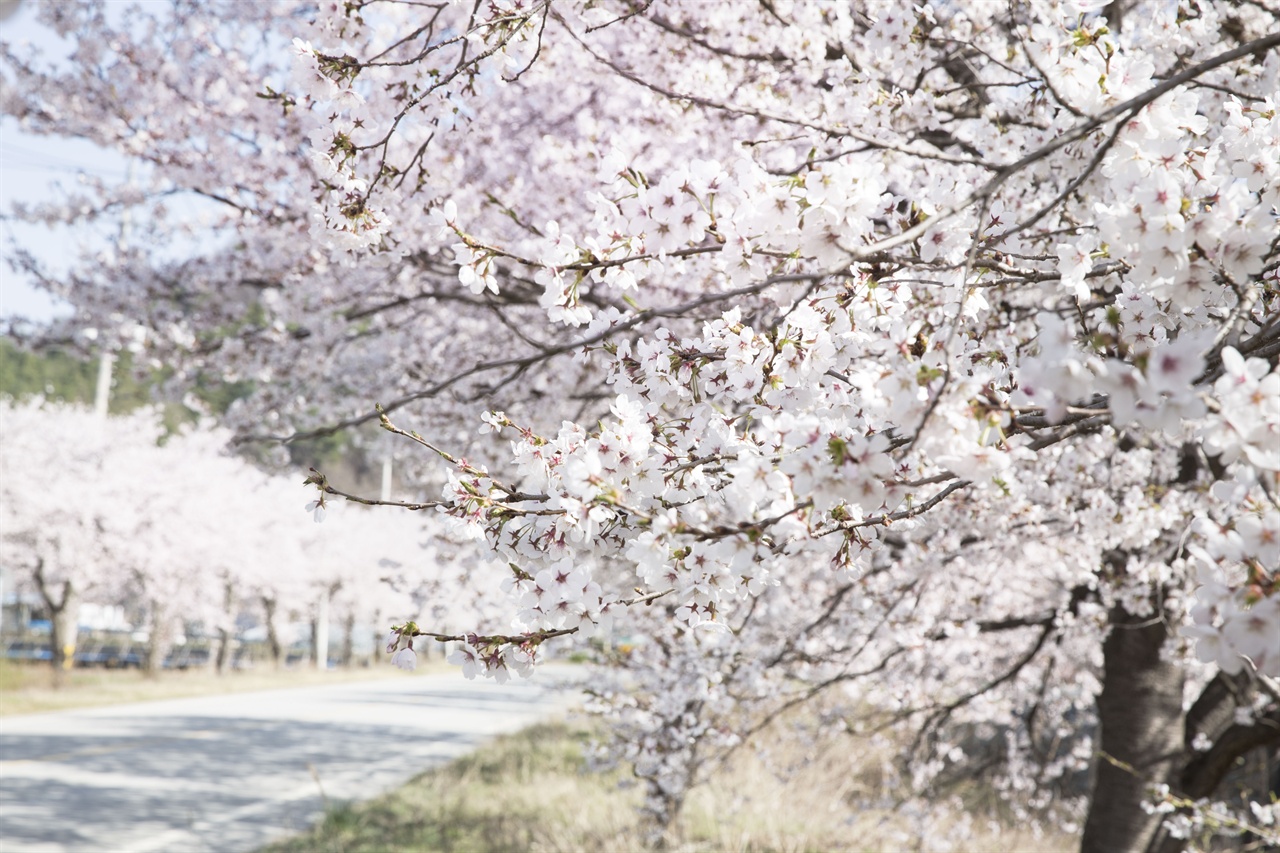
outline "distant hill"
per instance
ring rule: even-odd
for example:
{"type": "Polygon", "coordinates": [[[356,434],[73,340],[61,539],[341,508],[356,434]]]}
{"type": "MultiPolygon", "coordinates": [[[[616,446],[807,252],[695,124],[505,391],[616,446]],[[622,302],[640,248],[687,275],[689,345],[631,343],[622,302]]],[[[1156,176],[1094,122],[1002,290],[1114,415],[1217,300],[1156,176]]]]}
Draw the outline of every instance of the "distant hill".
{"type": "MultiPolygon", "coordinates": [[[[51,400],[92,405],[95,395],[99,362],[72,350],[46,346],[38,350],[23,349],[11,338],[0,336],[0,395],[22,400],[39,394],[51,400]]],[[[302,469],[314,466],[336,476],[346,485],[372,495],[379,486],[380,469],[346,435],[337,434],[289,444],[291,464],[302,469]]],[[[146,404],[159,402],[163,404],[165,425],[171,430],[195,418],[195,414],[179,403],[154,400],[150,382],[137,379],[130,356],[126,351],[114,367],[109,412],[117,414],[126,413],[146,404]]],[[[234,400],[253,391],[251,383],[211,381],[201,376],[193,392],[214,412],[224,412],[234,400]]],[[[246,457],[261,459],[259,446],[247,446],[240,449],[246,457]]]]}
{"type": "MultiPolygon", "coordinates": [[[[49,399],[91,405],[94,399],[98,370],[98,361],[86,359],[78,353],[56,348],[28,351],[21,348],[10,338],[0,336],[0,395],[23,399],[40,394],[49,399]]],[[[113,372],[113,384],[109,407],[112,412],[127,412],[151,401],[149,387],[135,380],[127,352],[113,372]]]]}

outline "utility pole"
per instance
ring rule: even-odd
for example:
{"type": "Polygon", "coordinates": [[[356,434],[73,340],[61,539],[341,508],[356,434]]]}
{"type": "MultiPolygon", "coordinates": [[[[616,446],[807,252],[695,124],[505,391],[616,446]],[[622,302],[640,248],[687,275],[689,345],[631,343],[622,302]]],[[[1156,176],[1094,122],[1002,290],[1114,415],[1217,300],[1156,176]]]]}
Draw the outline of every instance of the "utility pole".
{"type": "Polygon", "coordinates": [[[315,664],[318,669],[324,672],[327,668],[329,639],[329,610],[331,589],[329,585],[325,585],[321,591],[317,609],[315,639],[315,664]]]}
{"type": "Polygon", "coordinates": [[[108,407],[112,376],[114,357],[109,348],[108,344],[104,343],[100,358],[94,402],[94,412],[97,417],[105,419],[108,413],[108,407]]]}
{"type": "MultiPolygon", "coordinates": [[[[115,358],[111,350],[111,340],[104,335],[99,364],[99,368],[95,393],[94,412],[97,417],[106,419],[108,412],[113,369],[115,358]]],[[[122,259],[127,251],[129,234],[131,226],[131,208],[126,207],[122,213],[117,241],[117,253],[122,259]]],[[[135,164],[131,161],[127,165],[126,183],[133,184],[135,164]]]]}

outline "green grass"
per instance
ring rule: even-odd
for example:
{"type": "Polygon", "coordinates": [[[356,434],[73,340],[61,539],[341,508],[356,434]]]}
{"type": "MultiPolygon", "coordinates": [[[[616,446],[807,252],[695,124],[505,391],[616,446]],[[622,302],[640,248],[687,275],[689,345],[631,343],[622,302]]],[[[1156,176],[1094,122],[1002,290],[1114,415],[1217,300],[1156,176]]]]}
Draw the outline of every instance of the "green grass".
{"type": "MultiPolygon", "coordinates": [[[[514,851],[606,851],[620,853],[645,849],[637,811],[643,790],[619,772],[595,776],[585,770],[584,748],[596,730],[584,723],[558,722],[538,725],[494,741],[466,757],[423,774],[401,788],[370,802],[335,806],[311,832],[270,846],[261,853],[510,853],[514,851]]],[[[917,848],[916,840],[902,833],[906,822],[891,807],[868,809],[865,802],[880,798],[880,758],[844,735],[801,747],[782,736],[770,741],[770,765],[744,750],[689,796],[669,850],[681,853],[807,853],[811,851],[893,851],[917,848]]],[[[1078,840],[1053,834],[1037,838],[1024,829],[1006,831],[997,836],[985,831],[961,842],[950,824],[936,829],[966,853],[1074,850],[1078,840]]],[[[985,827],[986,815],[974,814],[974,824],[985,827]]]]}
{"type": "MultiPolygon", "coordinates": [[[[126,703],[169,699],[399,677],[414,677],[384,663],[376,664],[372,667],[322,672],[307,668],[275,670],[268,666],[246,671],[233,671],[220,676],[209,670],[165,671],[152,678],[136,670],[111,670],[95,668],[74,669],[66,673],[66,683],[60,687],[54,687],[52,668],[46,664],[20,664],[0,659],[0,717],[126,703]]],[[[418,673],[445,671],[447,665],[437,661],[419,666],[418,673]]]]}
{"type": "Polygon", "coordinates": [[[639,804],[639,790],[619,791],[617,775],[597,776],[585,772],[582,747],[590,736],[590,729],[558,722],[537,725],[501,738],[441,768],[423,774],[400,789],[368,803],[333,807],[323,821],[310,833],[270,846],[265,853],[422,853],[426,851],[629,850],[637,848],[635,807],[639,804]]]}

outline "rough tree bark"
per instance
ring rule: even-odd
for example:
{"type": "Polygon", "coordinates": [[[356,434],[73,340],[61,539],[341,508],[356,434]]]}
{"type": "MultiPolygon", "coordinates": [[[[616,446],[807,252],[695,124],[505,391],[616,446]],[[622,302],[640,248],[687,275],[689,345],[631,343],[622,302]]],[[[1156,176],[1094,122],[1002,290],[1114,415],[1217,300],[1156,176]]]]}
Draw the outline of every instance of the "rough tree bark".
{"type": "Polygon", "coordinates": [[[1150,814],[1141,806],[1149,799],[1149,786],[1166,780],[1183,748],[1183,718],[1182,705],[1184,674],[1180,665],[1161,657],[1161,649],[1170,636],[1168,624],[1157,615],[1134,615],[1118,604],[1111,613],[1112,631],[1104,643],[1104,681],[1098,704],[1101,744],[1090,808],[1081,844],[1082,853],[1139,853],[1148,849],[1165,816],[1150,814]]]}
{"type": "MultiPolygon", "coordinates": [[[[1242,757],[1255,750],[1272,750],[1280,748],[1280,709],[1245,724],[1236,721],[1236,709],[1250,707],[1260,685],[1269,692],[1280,692],[1280,685],[1263,683],[1260,676],[1246,667],[1234,675],[1220,673],[1206,686],[1186,714],[1182,751],[1171,769],[1167,782],[1172,793],[1185,799],[1196,800],[1214,796],[1242,757]],[[1212,744],[1206,749],[1196,750],[1192,744],[1202,733],[1212,744]]],[[[1161,826],[1152,837],[1147,849],[1149,853],[1181,853],[1186,847],[1186,841],[1175,837],[1161,826]]],[[[1280,784],[1278,779],[1268,780],[1273,792],[1280,784]]],[[[1265,802],[1268,791],[1263,790],[1261,799],[1265,802]]]]}
{"type": "MultiPolygon", "coordinates": [[[[224,674],[229,661],[231,649],[232,633],[224,624],[217,629],[218,637],[214,663],[215,672],[219,675],[224,674]]],[[[224,580],[223,590],[224,596],[224,612],[231,615],[235,601],[235,594],[233,584],[228,580],[224,580]]]]}
{"type": "Polygon", "coordinates": [[[151,618],[151,626],[145,649],[145,656],[143,660],[143,671],[150,677],[157,677],[163,668],[163,661],[169,647],[170,633],[163,607],[160,601],[153,599],[149,603],[151,618]]]}
{"type": "Polygon", "coordinates": [[[44,560],[39,558],[34,571],[34,578],[40,594],[50,614],[51,633],[50,637],[53,672],[53,683],[55,687],[63,686],[66,672],[72,664],[78,631],[79,592],[69,579],[60,584],[47,582],[44,573],[44,560]]]}
{"type": "Polygon", "coordinates": [[[354,659],[354,634],[355,618],[353,613],[348,613],[343,622],[343,637],[341,649],[341,665],[345,668],[349,668],[353,665],[354,659]]]}
{"type": "Polygon", "coordinates": [[[217,647],[214,662],[214,667],[216,674],[221,675],[225,673],[230,651],[230,632],[224,627],[218,627],[218,634],[217,647]]]}
{"type": "Polygon", "coordinates": [[[264,596],[262,600],[265,616],[268,646],[274,668],[282,669],[284,661],[284,653],[275,622],[276,617],[277,603],[275,598],[264,596]]]}

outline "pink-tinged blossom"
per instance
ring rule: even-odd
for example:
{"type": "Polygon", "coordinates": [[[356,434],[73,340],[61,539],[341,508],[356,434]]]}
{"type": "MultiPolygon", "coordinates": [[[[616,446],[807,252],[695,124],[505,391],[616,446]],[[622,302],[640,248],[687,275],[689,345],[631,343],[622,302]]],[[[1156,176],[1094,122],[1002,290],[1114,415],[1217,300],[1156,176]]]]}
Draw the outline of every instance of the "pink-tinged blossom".
{"type": "Polygon", "coordinates": [[[1213,386],[1219,401],[1219,409],[1209,416],[1204,433],[1207,452],[1221,455],[1224,462],[1229,463],[1243,456],[1251,464],[1268,471],[1280,471],[1280,374],[1261,359],[1245,359],[1233,348],[1228,347],[1221,352],[1224,374],[1213,386]]]}
{"type": "Polygon", "coordinates": [[[465,643],[461,643],[447,656],[447,662],[453,665],[461,667],[464,677],[470,680],[475,678],[478,673],[488,671],[478,651],[470,645],[465,643]]]}
{"type": "Polygon", "coordinates": [[[322,495],[306,505],[305,510],[313,514],[313,519],[315,523],[320,523],[324,520],[326,512],[326,503],[322,495]]]}
{"type": "Polygon", "coordinates": [[[1086,282],[1086,276],[1092,268],[1092,260],[1091,253],[1094,247],[1092,240],[1081,240],[1071,244],[1060,244],[1055,248],[1059,263],[1058,267],[1061,275],[1061,285],[1064,290],[1074,296],[1078,303],[1088,300],[1089,288],[1086,282]]]}
{"type": "Polygon", "coordinates": [[[392,656],[390,663],[399,668],[407,671],[411,671],[415,669],[417,664],[417,656],[411,646],[396,651],[392,656]]]}
{"type": "MultiPolygon", "coordinates": [[[[34,134],[80,137],[147,164],[134,181],[94,178],[13,211],[34,225],[145,223],[148,238],[32,277],[75,309],[45,337],[131,351],[139,368],[163,368],[166,398],[213,376],[248,391],[218,418],[284,466],[288,439],[375,418],[374,400],[386,405],[395,465],[393,500],[428,512],[352,508],[322,536],[294,537],[296,487],[279,500],[284,517],[242,549],[223,533],[181,584],[173,567],[190,565],[178,541],[149,554],[134,535],[186,491],[205,515],[274,518],[255,489],[222,490],[200,475],[163,487],[126,480],[156,504],[99,500],[103,471],[161,470],[144,440],[96,470],[94,430],[121,439],[119,422],[50,427],[75,482],[41,484],[63,461],[33,446],[44,427],[5,431],[5,548],[34,585],[37,560],[100,595],[137,595],[119,576],[82,558],[103,544],[189,619],[227,626],[223,586],[264,613],[310,609],[321,590],[363,621],[411,616],[465,642],[450,656],[469,675],[502,680],[532,672],[544,648],[596,640],[593,707],[609,718],[606,754],[639,777],[656,838],[708,766],[801,696],[855,730],[868,713],[919,747],[883,768],[902,847],[946,838],[963,847],[973,816],[928,792],[982,764],[1009,814],[1077,834],[1096,816],[1074,782],[1096,770],[1110,711],[1096,697],[1144,674],[1110,660],[1118,618],[1168,632],[1159,659],[1187,689],[1167,707],[1191,707],[1219,672],[1275,671],[1275,497],[1280,491],[1275,219],[1280,189],[1274,21],[1259,3],[1155,3],[1122,21],[1094,1],[1019,4],[1016,27],[1000,3],[553,3],[416,3],[221,3],[216,22],[196,3],[105,16],[92,4],[44,3],[41,14],[69,44],[69,61],[52,66],[17,44],[4,49],[1,110],[34,134]],[[351,517],[410,517],[410,546],[382,550],[395,535],[344,536],[351,517]],[[183,193],[208,201],[196,216],[166,206],[183,193]]],[[[1176,785],[1154,807],[1185,837],[1205,829],[1204,808],[1175,808],[1176,785]]],[[[1275,700],[1251,685],[1240,713],[1264,720],[1275,700]]],[[[412,634],[406,627],[388,641],[398,663],[412,634]]]]}

